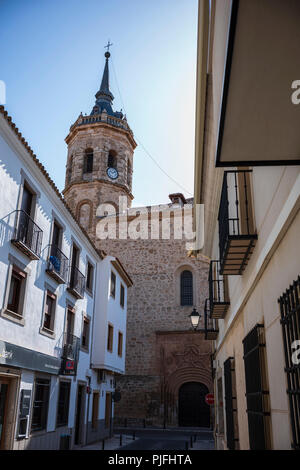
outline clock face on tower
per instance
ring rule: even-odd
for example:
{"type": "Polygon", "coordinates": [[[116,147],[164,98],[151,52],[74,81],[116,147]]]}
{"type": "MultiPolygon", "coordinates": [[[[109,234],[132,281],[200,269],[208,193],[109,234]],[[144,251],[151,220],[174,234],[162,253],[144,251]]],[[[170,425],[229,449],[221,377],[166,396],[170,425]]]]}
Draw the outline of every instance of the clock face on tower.
{"type": "Polygon", "coordinates": [[[108,177],[112,179],[117,179],[119,175],[118,174],[118,173],[117,169],[113,168],[114,167],[109,167],[106,172],[107,172],[108,177]]]}

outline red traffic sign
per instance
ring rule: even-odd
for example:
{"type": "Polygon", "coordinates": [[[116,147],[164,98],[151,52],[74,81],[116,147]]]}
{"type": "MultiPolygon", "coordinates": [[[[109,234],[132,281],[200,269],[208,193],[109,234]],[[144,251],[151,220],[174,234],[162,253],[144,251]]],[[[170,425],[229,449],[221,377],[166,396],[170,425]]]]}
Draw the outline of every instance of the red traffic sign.
{"type": "Polygon", "coordinates": [[[207,405],[213,405],[214,403],[214,396],[211,392],[209,395],[208,393],[205,397],[205,401],[207,405]]]}

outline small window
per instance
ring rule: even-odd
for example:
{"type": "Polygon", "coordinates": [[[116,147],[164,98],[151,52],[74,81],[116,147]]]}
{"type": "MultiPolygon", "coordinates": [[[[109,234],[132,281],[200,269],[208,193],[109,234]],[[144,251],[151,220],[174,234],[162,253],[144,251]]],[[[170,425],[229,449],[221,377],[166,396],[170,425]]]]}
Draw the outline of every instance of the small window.
{"type": "Polygon", "coordinates": [[[50,380],[47,379],[37,378],[35,382],[35,392],[33,405],[33,409],[31,429],[33,431],[37,431],[46,429],[47,423],[48,408],[49,400],[50,384],[50,380]]]}
{"type": "Polygon", "coordinates": [[[53,224],[52,241],[52,246],[58,248],[60,248],[61,244],[62,233],[62,229],[55,219],[53,224]]]}
{"type": "Polygon", "coordinates": [[[28,216],[31,216],[33,211],[33,204],[34,196],[33,192],[29,187],[25,181],[23,188],[22,198],[21,203],[21,210],[25,212],[28,216]]]}
{"type": "Polygon", "coordinates": [[[120,293],[120,304],[124,309],[125,299],[125,290],[123,284],[121,284],[120,293]]]}
{"type": "Polygon", "coordinates": [[[18,315],[22,315],[22,300],[24,297],[23,293],[25,285],[26,274],[16,266],[13,266],[11,276],[10,286],[8,298],[7,309],[12,312],[18,315]]]}
{"type": "Polygon", "coordinates": [[[109,153],[108,158],[108,162],[107,164],[108,168],[117,168],[117,159],[116,155],[117,155],[115,151],[111,150],[109,153]]]}
{"type": "Polygon", "coordinates": [[[180,280],[180,284],[181,302],[181,306],[192,306],[193,304],[193,276],[191,271],[185,270],[181,273],[180,280]]]}
{"type": "Polygon", "coordinates": [[[46,294],[46,298],[44,314],[44,319],[43,328],[52,331],[54,330],[55,306],[56,308],[56,297],[53,293],[48,290],[46,294]]]}
{"type": "Polygon", "coordinates": [[[113,271],[112,273],[111,271],[111,275],[110,290],[110,295],[115,298],[116,284],[116,276],[113,271]]]}
{"type": "Polygon", "coordinates": [[[93,151],[92,149],[88,149],[85,151],[84,162],[84,173],[92,173],[93,169],[93,151]]]}
{"type": "Polygon", "coordinates": [[[113,327],[112,325],[108,325],[108,335],[107,346],[107,350],[111,352],[113,351],[113,327]]]}
{"type": "Polygon", "coordinates": [[[70,382],[61,381],[59,387],[59,394],[57,412],[57,426],[67,426],[68,424],[69,407],[70,395],[70,382]]]}
{"type": "Polygon", "coordinates": [[[120,332],[119,331],[118,338],[118,356],[121,357],[122,357],[123,351],[123,334],[120,332]]]}
{"type": "Polygon", "coordinates": [[[89,345],[89,338],[90,322],[89,318],[85,317],[83,319],[82,335],[82,339],[81,344],[83,348],[88,349],[89,345]]]}
{"type": "Polygon", "coordinates": [[[89,262],[87,264],[86,284],[86,288],[91,292],[93,291],[93,279],[94,269],[93,265],[89,262]]]}

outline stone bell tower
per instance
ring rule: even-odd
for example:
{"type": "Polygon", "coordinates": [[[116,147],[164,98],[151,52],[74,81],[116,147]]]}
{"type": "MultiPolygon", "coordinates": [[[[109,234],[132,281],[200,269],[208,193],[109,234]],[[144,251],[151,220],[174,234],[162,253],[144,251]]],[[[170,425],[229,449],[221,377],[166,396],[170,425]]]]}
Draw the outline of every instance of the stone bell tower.
{"type": "Polygon", "coordinates": [[[136,144],[131,130],[123,113],[113,111],[112,104],[114,97],[109,88],[109,60],[110,54],[107,50],[105,54],[105,65],[100,88],[96,95],[95,105],[89,115],[80,114],[77,120],[71,127],[68,135],[65,140],[68,146],[68,152],[64,196],[69,206],[78,220],[93,238],[95,237],[96,213],[99,204],[110,203],[115,207],[117,213],[119,208],[119,196],[127,197],[127,207],[131,207],[132,196],[132,181],[133,155],[136,144]]]}

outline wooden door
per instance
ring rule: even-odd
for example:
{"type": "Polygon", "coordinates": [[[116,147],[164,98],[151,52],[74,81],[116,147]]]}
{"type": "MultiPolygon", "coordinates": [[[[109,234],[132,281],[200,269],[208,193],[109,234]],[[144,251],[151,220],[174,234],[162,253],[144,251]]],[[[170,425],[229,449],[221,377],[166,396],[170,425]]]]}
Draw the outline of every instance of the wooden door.
{"type": "Polygon", "coordinates": [[[111,394],[110,392],[106,392],[106,396],[105,411],[105,426],[106,428],[110,427],[111,415],[111,394]]]}

